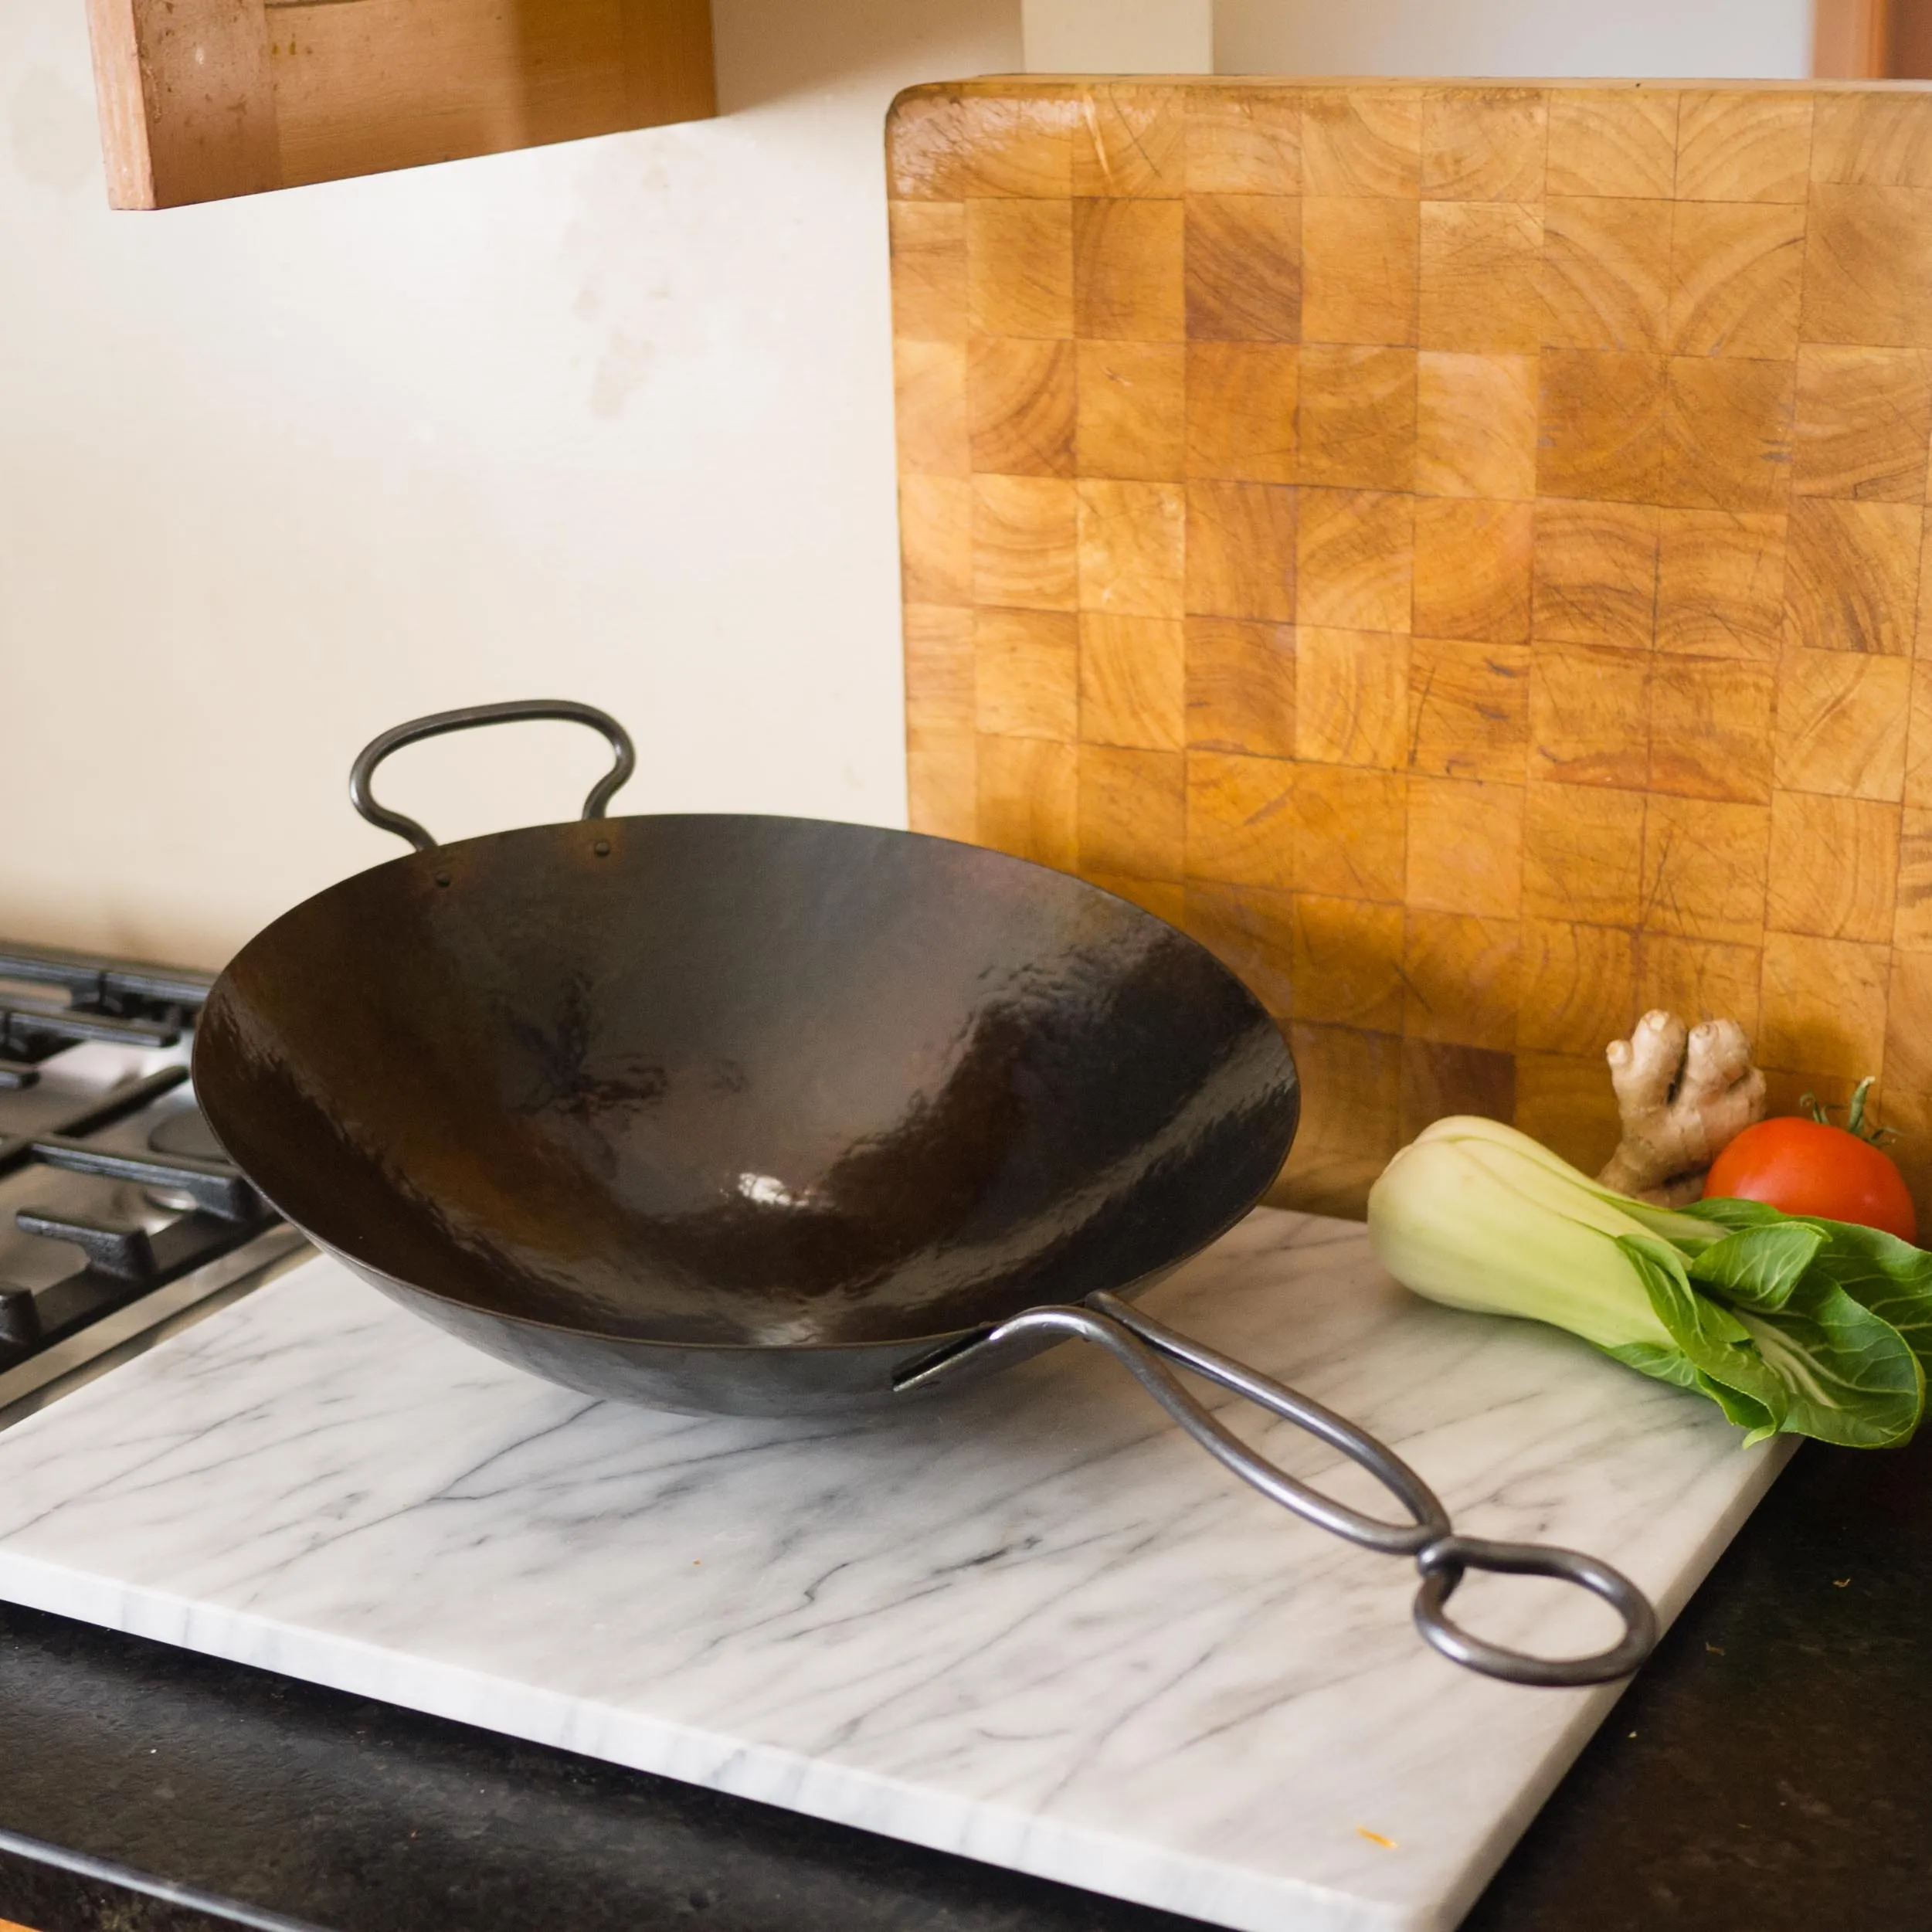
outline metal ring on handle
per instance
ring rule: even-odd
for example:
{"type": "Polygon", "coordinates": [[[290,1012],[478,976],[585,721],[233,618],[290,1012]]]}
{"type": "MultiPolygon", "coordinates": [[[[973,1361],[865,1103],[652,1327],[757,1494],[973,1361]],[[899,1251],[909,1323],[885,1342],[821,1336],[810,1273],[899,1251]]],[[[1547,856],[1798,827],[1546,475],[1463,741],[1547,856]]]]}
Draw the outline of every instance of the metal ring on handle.
{"type": "Polygon", "coordinates": [[[557,721],[582,723],[596,729],[609,741],[616,757],[612,770],[590,791],[580,817],[587,820],[604,817],[610,800],[634,773],[635,749],[625,728],[608,714],[586,703],[561,699],[534,699],[470,706],[423,717],[394,727],[371,741],[358,755],[351,768],[348,791],[355,809],[370,823],[405,839],[419,851],[435,851],[439,842],[418,822],[375,801],[370,788],[375,768],[392,752],[415,742],[470,728],[511,722],[557,721]]]}
{"type": "Polygon", "coordinates": [[[1318,1402],[1169,1329],[1112,1295],[1096,1291],[1080,1306],[1048,1306],[1027,1310],[963,1345],[954,1345],[900,1373],[895,1386],[901,1391],[939,1384],[983,1348],[1034,1333],[1075,1337],[1102,1347],[1122,1363],[1172,1418],[1217,1460],[1272,1500],[1320,1527],[1381,1553],[1414,1556],[1424,1577],[1414,1611],[1418,1630],[1441,1654],[1474,1671],[1519,1684],[1551,1686],[1587,1686],[1629,1675],[1648,1657],[1658,1638],[1656,1616],[1644,1595],[1616,1570],[1593,1557],[1555,1547],[1494,1543],[1455,1535],[1445,1507],[1418,1475],[1384,1445],[1318,1402]],[[1469,1568],[1548,1576],[1581,1585],[1602,1598],[1623,1616],[1626,1634],[1613,1648],[1579,1659],[1545,1659],[1489,1643],[1465,1632],[1447,1617],[1443,1606],[1469,1568]],[[1251,1449],[1199,1402],[1166,1364],[1170,1360],[1227,1388],[1339,1449],[1385,1486],[1408,1513],[1412,1521],[1399,1524],[1364,1514],[1303,1483],[1251,1449]]]}
{"type": "Polygon", "coordinates": [[[1634,1672],[1654,1648],[1659,1633],[1655,1611],[1643,1594],[1617,1570],[1585,1554],[1557,1547],[1494,1542],[1451,1534],[1417,1555],[1424,1580],[1414,1604],[1414,1622],[1425,1639],[1445,1655],[1468,1667],[1513,1682],[1532,1686],[1573,1686],[1613,1681],[1634,1672]],[[1552,1660],[1498,1646],[1473,1635],[1448,1618],[1444,1606],[1465,1573],[1472,1569],[1509,1574],[1540,1575],[1581,1586],[1603,1598],[1623,1618],[1626,1634],[1615,1645],[1585,1658],[1552,1660]]]}

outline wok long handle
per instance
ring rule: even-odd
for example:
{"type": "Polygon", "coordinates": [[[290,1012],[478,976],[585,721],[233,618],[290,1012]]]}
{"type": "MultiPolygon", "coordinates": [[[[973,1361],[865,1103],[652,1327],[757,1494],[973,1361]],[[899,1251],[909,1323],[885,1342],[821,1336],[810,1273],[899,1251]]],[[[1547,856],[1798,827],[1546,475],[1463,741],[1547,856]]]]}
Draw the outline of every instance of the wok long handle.
{"type": "Polygon", "coordinates": [[[393,752],[414,742],[472,728],[507,722],[552,720],[582,723],[598,730],[609,741],[616,755],[613,769],[588,795],[580,817],[587,820],[604,817],[610,800],[634,772],[635,749],[625,728],[609,715],[587,704],[563,699],[531,699],[470,706],[423,717],[393,727],[369,742],[358,755],[351,769],[349,790],[354,807],[368,822],[406,840],[419,852],[436,850],[438,842],[419,822],[379,803],[372,795],[370,784],[378,766],[393,752]]]}
{"type": "Polygon", "coordinates": [[[1612,1567],[1581,1553],[1553,1546],[1493,1542],[1456,1535],[1445,1507],[1418,1475],[1386,1445],[1316,1401],[1166,1327],[1112,1295],[1095,1292],[1081,1306],[1044,1306],[1023,1312],[976,1343],[917,1363],[898,1379],[901,1390],[935,1384],[981,1346],[1034,1333],[1080,1338],[1110,1353],[1206,1451],[1269,1499],[1325,1530],[1383,1553],[1413,1556],[1423,1577],[1412,1614],[1421,1635],[1443,1655],[1475,1671],[1519,1684],[1573,1687],[1615,1680],[1633,1672],[1650,1654],[1659,1637],[1656,1615],[1643,1593],[1612,1567]],[[1625,1635],[1611,1648],[1581,1658],[1548,1659],[1478,1638],[1449,1618],[1445,1604],[1470,1570],[1544,1576],[1577,1584],[1607,1601],[1624,1620],[1625,1635]],[[1360,1512],[1298,1480],[1242,1442],[1191,1394],[1167,1365],[1172,1361],[1303,1428],[1345,1454],[1389,1489],[1409,1519],[1394,1523],[1360,1512]]]}

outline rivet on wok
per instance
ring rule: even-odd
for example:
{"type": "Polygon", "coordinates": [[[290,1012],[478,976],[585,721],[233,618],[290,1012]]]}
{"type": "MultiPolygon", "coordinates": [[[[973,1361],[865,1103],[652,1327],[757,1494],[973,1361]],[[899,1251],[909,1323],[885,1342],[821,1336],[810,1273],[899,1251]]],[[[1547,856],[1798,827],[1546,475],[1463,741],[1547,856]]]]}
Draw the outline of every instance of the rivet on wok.
{"type": "Polygon", "coordinates": [[[599,839],[593,845],[593,851],[596,855],[601,857],[608,855],[610,851],[609,842],[606,840],[599,839]]]}
{"type": "Polygon", "coordinates": [[[440,873],[435,875],[435,882],[439,888],[447,888],[450,884],[450,876],[446,873],[440,873]]]}

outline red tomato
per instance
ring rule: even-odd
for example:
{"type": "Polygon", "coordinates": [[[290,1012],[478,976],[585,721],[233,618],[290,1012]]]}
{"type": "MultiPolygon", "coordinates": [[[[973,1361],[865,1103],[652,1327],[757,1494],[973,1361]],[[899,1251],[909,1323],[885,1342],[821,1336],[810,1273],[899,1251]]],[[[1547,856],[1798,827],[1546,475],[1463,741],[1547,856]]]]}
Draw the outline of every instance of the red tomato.
{"type": "Polygon", "coordinates": [[[1913,1204],[1897,1166],[1882,1149],[1842,1128],[1802,1118],[1780,1116],[1744,1129],[1723,1151],[1708,1171],[1705,1195],[1758,1200],[1789,1214],[1866,1225],[1916,1242],[1917,1225],[1913,1204]]]}

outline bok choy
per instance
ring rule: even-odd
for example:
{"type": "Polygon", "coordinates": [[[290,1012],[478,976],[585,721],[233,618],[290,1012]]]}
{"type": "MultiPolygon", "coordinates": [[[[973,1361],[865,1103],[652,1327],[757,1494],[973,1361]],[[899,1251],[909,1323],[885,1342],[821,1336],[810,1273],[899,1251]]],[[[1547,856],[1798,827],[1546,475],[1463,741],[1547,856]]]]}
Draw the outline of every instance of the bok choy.
{"type": "Polygon", "coordinates": [[[1367,1222],[1376,1255],[1392,1275],[1419,1295],[1462,1308],[1528,1317],[1566,1328],[1635,1370],[1711,1397],[1753,1441],[1784,1431],[1856,1447],[1901,1444],[1913,1435],[1925,1406],[1925,1363],[1932,1360],[1932,1255],[1873,1228],[1786,1215],[1756,1201],[1716,1198],[1676,1210],[1656,1207],[1606,1190],[1517,1130],[1486,1119],[1459,1116],[1437,1122],[1394,1157],[1370,1193],[1367,1222]]]}

